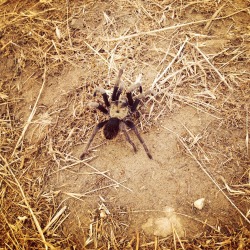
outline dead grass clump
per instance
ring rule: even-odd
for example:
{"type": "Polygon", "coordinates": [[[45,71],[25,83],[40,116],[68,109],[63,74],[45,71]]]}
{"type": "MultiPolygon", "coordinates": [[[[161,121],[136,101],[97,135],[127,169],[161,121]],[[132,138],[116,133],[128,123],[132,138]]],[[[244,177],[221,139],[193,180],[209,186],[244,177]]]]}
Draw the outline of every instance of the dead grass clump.
{"type": "Polygon", "coordinates": [[[1,226],[0,246],[6,249],[35,249],[42,248],[46,249],[64,245],[67,241],[67,239],[62,240],[60,235],[56,233],[59,225],[60,227],[62,212],[58,218],[57,214],[59,209],[54,203],[54,196],[46,193],[44,188],[45,174],[42,169],[42,166],[38,166],[34,160],[34,153],[29,155],[27,150],[25,153],[19,152],[19,158],[14,159],[11,155],[13,148],[9,146],[15,143],[21,131],[19,127],[12,126],[14,120],[1,121],[0,127],[1,135],[0,147],[1,149],[0,158],[1,206],[0,219],[1,217],[1,226]]]}
{"type": "Polygon", "coordinates": [[[53,194],[45,192],[46,170],[39,160],[39,153],[38,149],[23,142],[23,137],[24,129],[22,124],[16,120],[12,113],[13,107],[16,103],[16,100],[13,101],[10,97],[9,86],[4,84],[0,89],[0,103],[1,107],[0,130],[0,181],[1,185],[0,200],[1,211],[0,212],[0,228],[1,232],[0,239],[0,247],[7,249],[36,249],[40,248],[47,249],[67,245],[67,238],[63,239],[57,232],[62,220],[64,210],[62,211],[55,203],[53,194]]]}
{"type": "Polygon", "coordinates": [[[62,69],[65,64],[71,64],[77,66],[73,61],[77,58],[77,53],[72,47],[72,43],[69,31],[69,3],[66,1],[60,4],[49,1],[16,1],[16,3],[7,1],[0,5],[1,12],[0,16],[1,20],[0,30],[1,34],[1,55],[7,58],[14,55],[15,67],[15,74],[14,78],[18,77],[25,68],[31,67],[35,70],[44,66],[44,55],[46,55],[46,61],[50,66],[48,70],[48,74],[54,74],[62,69]],[[16,7],[13,9],[13,4],[16,7]]]}

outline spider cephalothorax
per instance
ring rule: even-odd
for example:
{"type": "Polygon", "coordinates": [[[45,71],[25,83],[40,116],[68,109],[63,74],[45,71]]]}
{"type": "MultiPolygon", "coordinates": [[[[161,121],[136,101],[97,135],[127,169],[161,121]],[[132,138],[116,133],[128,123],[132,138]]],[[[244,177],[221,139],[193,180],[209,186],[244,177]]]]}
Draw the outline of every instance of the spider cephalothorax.
{"type": "Polygon", "coordinates": [[[132,146],[135,152],[137,150],[135,145],[130,138],[126,130],[126,126],[134,131],[134,132],[143,146],[149,158],[152,159],[152,157],[144,141],[140,135],[135,125],[129,118],[136,110],[142,96],[142,89],[139,81],[129,87],[126,92],[126,98],[119,98],[123,90],[122,86],[120,86],[120,80],[124,69],[120,69],[112,94],[110,103],[109,97],[104,89],[100,87],[96,89],[94,95],[95,97],[97,92],[101,92],[105,106],[101,104],[94,102],[90,103],[90,106],[98,109],[105,114],[109,116],[109,119],[102,121],[96,125],[92,134],[81,157],[82,158],[88,153],[88,149],[96,134],[103,127],[103,133],[105,138],[110,140],[116,137],[120,129],[123,131],[127,140],[132,146]],[[137,88],[139,88],[141,93],[138,97],[133,100],[132,92],[137,88]]]}

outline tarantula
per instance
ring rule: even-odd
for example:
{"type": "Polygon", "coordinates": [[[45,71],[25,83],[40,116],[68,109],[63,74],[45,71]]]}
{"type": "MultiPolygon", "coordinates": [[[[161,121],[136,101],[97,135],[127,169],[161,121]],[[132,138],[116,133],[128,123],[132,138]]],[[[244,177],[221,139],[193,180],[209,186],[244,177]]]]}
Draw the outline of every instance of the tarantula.
{"type": "Polygon", "coordinates": [[[105,114],[109,116],[109,119],[102,121],[96,125],[91,136],[88,141],[86,147],[84,151],[80,157],[82,159],[88,152],[88,150],[97,132],[103,127],[103,133],[105,138],[109,140],[115,138],[120,130],[124,133],[126,139],[132,146],[136,153],[137,149],[126,130],[126,126],[132,130],[133,130],[140,142],[143,146],[145,151],[150,159],[152,159],[152,156],[149,151],[144,141],[140,135],[135,125],[129,118],[136,110],[141,99],[144,95],[142,93],[142,88],[139,81],[132,85],[127,89],[126,96],[128,98],[120,98],[123,88],[120,84],[120,80],[123,73],[123,67],[119,71],[113,90],[110,103],[109,97],[104,88],[98,87],[94,93],[95,97],[97,92],[101,92],[105,106],[96,102],[91,102],[90,105],[92,108],[96,108],[105,114]],[[132,92],[137,88],[141,91],[139,96],[133,100],[132,92]]]}

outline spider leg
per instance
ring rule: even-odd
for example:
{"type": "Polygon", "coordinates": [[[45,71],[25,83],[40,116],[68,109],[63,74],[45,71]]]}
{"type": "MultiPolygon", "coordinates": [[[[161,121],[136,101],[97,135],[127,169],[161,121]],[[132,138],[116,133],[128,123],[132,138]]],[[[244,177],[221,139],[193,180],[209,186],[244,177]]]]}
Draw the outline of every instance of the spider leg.
{"type": "Polygon", "coordinates": [[[140,87],[140,82],[139,82],[135,84],[130,86],[127,90],[126,96],[127,96],[129,106],[132,107],[134,105],[134,101],[133,98],[132,93],[136,88],[140,87]]]}
{"type": "Polygon", "coordinates": [[[108,96],[105,89],[101,87],[97,87],[94,93],[94,96],[96,96],[96,93],[97,91],[101,93],[105,104],[107,106],[105,107],[110,107],[110,104],[108,100],[108,96]]]}
{"type": "Polygon", "coordinates": [[[84,152],[81,154],[80,159],[83,159],[86,154],[88,154],[88,150],[94,138],[97,133],[108,121],[109,120],[104,120],[106,121],[103,121],[97,124],[94,129],[89,139],[85,148],[84,152]]]}
{"type": "Polygon", "coordinates": [[[126,130],[125,125],[123,122],[120,123],[121,131],[124,132],[125,137],[127,141],[131,144],[134,150],[135,153],[137,151],[137,149],[135,145],[129,136],[129,135],[126,130]]]}
{"type": "Polygon", "coordinates": [[[125,123],[128,127],[132,129],[143,146],[145,151],[150,159],[152,159],[152,155],[150,154],[149,150],[146,145],[143,139],[140,135],[135,125],[132,121],[128,120],[126,121],[125,122],[125,123]]]}
{"type": "Polygon", "coordinates": [[[141,94],[137,96],[137,97],[134,101],[132,106],[131,107],[131,111],[134,112],[135,112],[139,104],[141,99],[145,98],[145,96],[151,93],[151,90],[148,90],[143,94],[140,89],[141,94]]]}
{"type": "Polygon", "coordinates": [[[115,100],[118,101],[121,94],[123,90],[123,86],[121,83],[117,91],[116,98],[115,100]]]}
{"type": "MultiPolygon", "coordinates": [[[[136,84],[131,85],[127,90],[126,96],[127,96],[129,106],[132,107],[133,107],[134,103],[133,96],[132,97],[132,92],[137,88],[139,88],[140,93],[142,93],[141,80],[142,75],[139,75],[136,80],[135,83],[136,84]]],[[[135,107],[134,110],[135,110],[139,103],[140,102],[135,100],[135,102],[139,102],[136,104],[135,103],[135,107]]]]}
{"type": "Polygon", "coordinates": [[[134,102],[131,108],[131,112],[135,112],[140,102],[139,98],[136,98],[134,101],[134,102]]]}
{"type": "Polygon", "coordinates": [[[132,107],[134,102],[132,97],[132,93],[131,92],[127,92],[126,94],[128,101],[129,106],[132,107]]]}
{"type": "MultiPolygon", "coordinates": [[[[124,67],[121,67],[121,69],[119,71],[114,87],[111,99],[113,101],[119,100],[117,98],[117,91],[119,94],[119,90],[118,92],[119,88],[120,80],[124,70],[124,67]]],[[[119,99],[119,96],[118,97],[119,99]]]]}
{"type": "Polygon", "coordinates": [[[96,108],[105,114],[108,114],[108,110],[102,105],[96,102],[90,102],[88,105],[92,108],[96,108]]]}

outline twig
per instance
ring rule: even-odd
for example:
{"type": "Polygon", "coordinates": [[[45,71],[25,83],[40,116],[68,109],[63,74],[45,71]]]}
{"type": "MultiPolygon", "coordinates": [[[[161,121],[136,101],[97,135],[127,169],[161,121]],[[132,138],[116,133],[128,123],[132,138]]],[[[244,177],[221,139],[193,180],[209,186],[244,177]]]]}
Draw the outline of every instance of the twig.
{"type": "Polygon", "coordinates": [[[65,211],[67,207],[65,205],[64,207],[59,210],[61,211],[58,211],[56,215],[51,219],[53,220],[49,220],[51,221],[45,226],[46,227],[42,230],[44,234],[52,225],[53,224],[57,221],[57,220],[65,211]]]}
{"type": "Polygon", "coordinates": [[[226,4],[225,2],[212,16],[209,20],[205,27],[204,26],[204,31],[208,31],[207,30],[210,26],[212,22],[213,21],[217,18],[216,17],[222,9],[226,4]]]}

